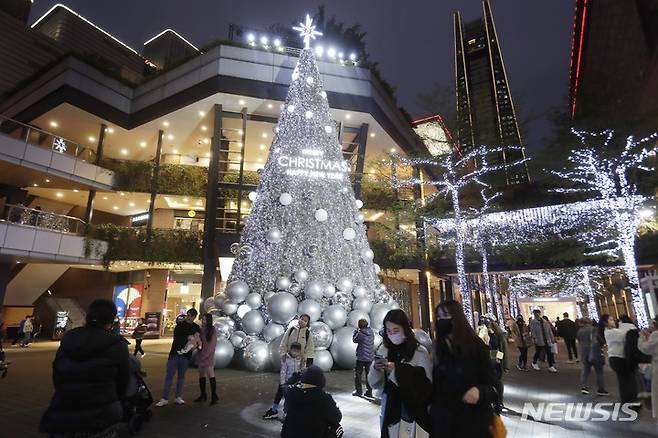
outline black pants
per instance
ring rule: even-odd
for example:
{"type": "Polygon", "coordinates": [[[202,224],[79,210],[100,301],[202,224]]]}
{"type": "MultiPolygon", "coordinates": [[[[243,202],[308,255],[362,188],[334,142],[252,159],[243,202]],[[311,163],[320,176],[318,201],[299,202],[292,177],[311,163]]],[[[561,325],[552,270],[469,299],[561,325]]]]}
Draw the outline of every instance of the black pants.
{"type": "Polygon", "coordinates": [[[139,351],[143,356],[145,353],[141,346],[143,339],[135,339],[135,344],[134,355],[136,356],[139,351]]]}
{"type": "Polygon", "coordinates": [[[566,346],[568,354],[568,358],[571,362],[574,356],[577,360],[578,359],[578,355],[576,345],[576,340],[574,339],[564,339],[566,346]]]}
{"type": "Polygon", "coordinates": [[[283,397],[285,392],[285,386],[280,384],[278,387],[277,391],[274,398],[273,403],[278,405],[283,397]]]}
{"type": "Polygon", "coordinates": [[[552,352],[550,348],[550,346],[541,346],[535,345],[535,353],[533,359],[533,364],[536,364],[538,360],[542,354],[546,354],[548,362],[549,367],[552,367],[554,364],[554,357],[552,352]]]}
{"type": "Polygon", "coordinates": [[[615,371],[617,377],[620,397],[622,403],[631,403],[637,401],[637,382],[635,378],[635,369],[630,365],[626,359],[615,357],[610,357],[609,360],[610,367],[615,371]]]}
{"type": "Polygon", "coordinates": [[[362,394],[362,373],[365,371],[366,376],[365,381],[368,395],[372,390],[368,382],[367,378],[370,368],[372,362],[366,361],[361,361],[357,360],[355,370],[355,389],[358,394],[362,394]]]}
{"type": "Polygon", "coordinates": [[[519,357],[518,362],[519,367],[527,367],[527,363],[528,347],[518,347],[520,353],[519,357]]]}

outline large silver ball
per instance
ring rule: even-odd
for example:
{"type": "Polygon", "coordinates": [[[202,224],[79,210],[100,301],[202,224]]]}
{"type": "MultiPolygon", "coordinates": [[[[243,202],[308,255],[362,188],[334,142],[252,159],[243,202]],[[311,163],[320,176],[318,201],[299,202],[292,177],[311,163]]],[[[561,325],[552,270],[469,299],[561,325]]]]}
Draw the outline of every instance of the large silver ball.
{"type": "Polygon", "coordinates": [[[268,348],[268,354],[269,360],[274,370],[278,372],[281,368],[281,357],[279,348],[284,335],[282,334],[269,343],[268,348]]]}
{"type": "Polygon", "coordinates": [[[335,295],[336,291],[336,287],[330,284],[327,284],[325,287],[323,292],[325,297],[327,298],[331,298],[335,295]]]}
{"type": "Polygon", "coordinates": [[[370,318],[367,312],[360,310],[356,309],[358,310],[353,310],[348,314],[347,325],[355,328],[359,326],[358,325],[359,320],[363,319],[367,320],[370,325],[370,318]]]}
{"type": "Polygon", "coordinates": [[[225,293],[229,300],[233,303],[238,304],[243,302],[249,293],[249,288],[246,282],[239,280],[235,280],[227,285],[225,293]]]}
{"type": "Polygon", "coordinates": [[[322,311],[321,305],[318,301],[311,299],[307,299],[299,303],[298,310],[298,314],[305,314],[309,315],[311,322],[317,321],[321,317],[322,311]]]}
{"type": "Polygon", "coordinates": [[[431,353],[432,352],[432,348],[433,342],[431,338],[428,333],[420,329],[413,329],[414,334],[417,341],[423,346],[431,353]]]}
{"type": "Polygon", "coordinates": [[[379,333],[378,331],[374,331],[374,351],[378,351],[377,350],[383,342],[383,338],[379,333]]]}
{"type": "Polygon", "coordinates": [[[250,335],[256,335],[260,334],[266,324],[261,313],[259,310],[251,310],[246,313],[242,319],[241,327],[244,332],[250,335]]]}
{"type": "Polygon", "coordinates": [[[357,286],[353,289],[352,293],[355,298],[357,298],[364,297],[368,295],[368,292],[366,288],[362,286],[357,286]]]}
{"type": "Polygon", "coordinates": [[[228,366],[233,358],[234,352],[234,348],[231,342],[224,338],[218,338],[217,341],[214,354],[214,368],[224,368],[228,366]]]}
{"type": "Polygon", "coordinates": [[[297,311],[297,299],[292,294],[285,292],[279,292],[270,298],[267,304],[267,309],[270,317],[274,322],[282,324],[287,324],[295,315],[297,311]]]}
{"type": "Polygon", "coordinates": [[[303,269],[299,269],[294,273],[294,277],[297,282],[302,283],[306,281],[308,279],[309,275],[307,271],[303,269]]]}
{"type": "Polygon", "coordinates": [[[352,338],[354,331],[354,327],[341,327],[334,332],[334,335],[330,349],[335,364],[339,367],[345,369],[354,369],[356,358],[356,349],[357,345],[353,342],[352,338]]]}
{"type": "Polygon", "coordinates": [[[313,280],[306,285],[305,290],[305,297],[310,298],[316,300],[321,300],[324,294],[325,283],[318,280],[313,280]]]}
{"type": "Polygon", "coordinates": [[[214,297],[209,297],[204,300],[204,308],[206,312],[209,312],[210,310],[215,308],[215,301],[214,297]]]}
{"type": "Polygon", "coordinates": [[[334,363],[332,355],[328,350],[315,350],[313,364],[321,368],[325,372],[329,372],[332,368],[334,363]]]}
{"type": "Polygon", "coordinates": [[[287,290],[290,286],[291,284],[291,280],[287,277],[282,276],[277,278],[275,285],[277,289],[283,291],[287,290]]]}
{"type": "Polygon", "coordinates": [[[329,326],[333,331],[345,325],[347,318],[347,313],[344,307],[338,304],[335,304],[330,306],[325,309],[322,315],[323,322],[329,326]]]}
{"type": "Polygon", "coordinates": [[[225,317],[213,317],[213,325],[219,337],[227,338],[227,339],[231,336],[234,331],[235,327],[235,322],[229,317],[223,316],[225,317]]]}
{"type": "Polygon", "coordinates": [[[252,308],[246,304],[240,304],[236,313],[236,314],[238,317],[239,318],[243,318],[246,314],[247,313],[252,310],[252,308]]]}
{"type": "Polygon", "coordinates": [[[246,368],[251,371],[263,371],[269,363],[268,344],[262,341],[257,340],[250,343],[245,349],[243,357],[243,361],[246,368]]]}
{"type": "Polygon", "coordinates": [[[242,331],[234,331],[229,340],[233,346],[233,347],[238,348],[242,348],[246,337],[247,337],[247,334],[242,331]]]}
{"type": "Polygon", "coordinates": [[[317,321],[310,324],[310,330],[313,338],[315,350],[325,350],[329,348],[331,344],[333,337],[333,333],[331,328],[324,322],[317,321]]]}
{"type": "Polygon", "coordinates": [[[361,310],[367,313],[371,311],[373,304],[371,300],[369,298],[365,297],[355,298],[352,304],[352,308],[357,310],[361,310]]]}
{"type": "Polygon", "coordinates": [[[373,305],[370,314],[371,327],[375,330],[381,330],[383,327],[383,322],[384,318],[390,309],[390,308],[387,304],[379,303],[373,305]]]}
{"type": "Polygon", "coordinates": [[[268,342],[270,342],[284,333],[286,331],[282,325],[275,323],[271,322],[265,326],[262,331],[263,338],[268,342]]]}
{"type": "Polygon", "coordinates": [[[338,290],[342,291],[343,292],[349,293],[351,292],[353,287],[353,283],[352,280],[346,277],[343,277],[338,280],[337,285],[338,290]]]}
{"type": "Polygon", "coordinates": [[[278,243],[282,240],[282,235],[281,231],[277,228],[271,228],[267,231],[266,236],[266,240],[270,243],[278,243]]]}
{"type": "Polygon", "coordinates": [[[215,308],[220,309],[226,300],[226,296],[222,294],[219,294],[214,297],[215,308]]]}
{"type": "Polygon", "coordinates": [[[225,301],[223,305],[222,306],[222,311],[227,315],[232,315],[236,313],[238,309],[238,304],[233,303],[229,301],[225,301]]]}
{"type": "Polygon", "coordinates": [[[252,309],[257,309],[261,307],[262,303],[262,298],[260,294],[255,292],[247,295],[245,299],[245,303],[252,309]]]}

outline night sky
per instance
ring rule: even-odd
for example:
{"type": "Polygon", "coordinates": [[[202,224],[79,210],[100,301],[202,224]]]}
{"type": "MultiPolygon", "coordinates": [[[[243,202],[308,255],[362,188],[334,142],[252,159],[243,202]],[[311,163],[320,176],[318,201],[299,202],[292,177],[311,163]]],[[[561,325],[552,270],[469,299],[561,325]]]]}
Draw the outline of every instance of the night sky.
{"type": "MultiPolygon", "coordinates": [[[[113,0],[109,1],[66,0],[60,1],[140,52],[144,41],[166,28],[173,28],[199,47],[214,39],[227,37],[229,22],[259,28],[276,22],[286,24],[308,12],[313,13],[319,4],[326,3],[326,14],[348,24],[358,22],[367,33],[366,41],[372,60],[380,62],[381,75],[395,87],[398,102],[414,116],[424,115],[416,105],[416,93],[427,91],[436,83],[454,86],[454,51],[452,13],[459,8],[466,21],[479,17],[482,9],[480,0],[336,0],[314,1],[275,0],[113,0]]],[[[544,146],[550,128],[544,114],[552,108],[566,104],[569,59],[574,4],[573,0],[552,1],[540,0],[491,0],[492,7],[513,97],[519,100],[520,117],[530,120],[525,141],[530,155],[538,148],[544,146]]],[[[32,10],[31,23],[58,1],[52,0],[36,0],[32,10]]]]}

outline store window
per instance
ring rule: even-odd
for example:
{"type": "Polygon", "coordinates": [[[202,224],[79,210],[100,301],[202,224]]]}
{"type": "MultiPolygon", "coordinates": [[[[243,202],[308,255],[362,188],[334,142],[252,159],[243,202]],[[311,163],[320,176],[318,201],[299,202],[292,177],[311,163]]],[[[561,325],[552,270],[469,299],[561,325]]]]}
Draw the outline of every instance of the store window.
{"type": "Polygon", "coordinates": [[[189,309],[194,308],[199,310],[201,303],[201,289],[202,273],[195,271],[170,271],[167,287],[165,308],[163,314],[163,334],[168,335],[172,334],[175,327],[177,317],[186,313],[189,309]]]}

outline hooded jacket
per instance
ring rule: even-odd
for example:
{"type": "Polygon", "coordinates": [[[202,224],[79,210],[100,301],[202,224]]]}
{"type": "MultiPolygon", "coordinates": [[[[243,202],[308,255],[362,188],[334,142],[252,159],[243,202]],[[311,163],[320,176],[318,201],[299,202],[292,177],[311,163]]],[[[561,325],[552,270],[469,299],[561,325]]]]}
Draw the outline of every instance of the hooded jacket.
{"type": "Polygon", "coordinates": [[[55,433],[88,432],[100,431],[121,421],[123,414],[121,399],[125,396],[130,374],[129,356],[127,344],[122,338],[98,327],[88,326],[74,329],[66,333],[56,354],[53,364],[53,379],[55,391],[49,407],[42,417],[40,427],[41,432],[55,433]]]}
{"type": "Polygon", "coordinates": [[[342,415],[331,395],[325,392],[322,388],[311,385],[303,385],[292,387],[286,395],[288,406],[288,412],[282,428],[281,437],[286,438],[318,438],[328,436],[328,430],[330,426],[335,427],[339,425],[342,415]]]}
{"type": "Polygon", "coordinates": [[[375,353],[374,348],[374,331],[369,327],[358,329],[356,329],[353,335],[353,342],[357,344],[356,353],[356,358],[358,361],[369,362],[373,362],[375,353]]]}

